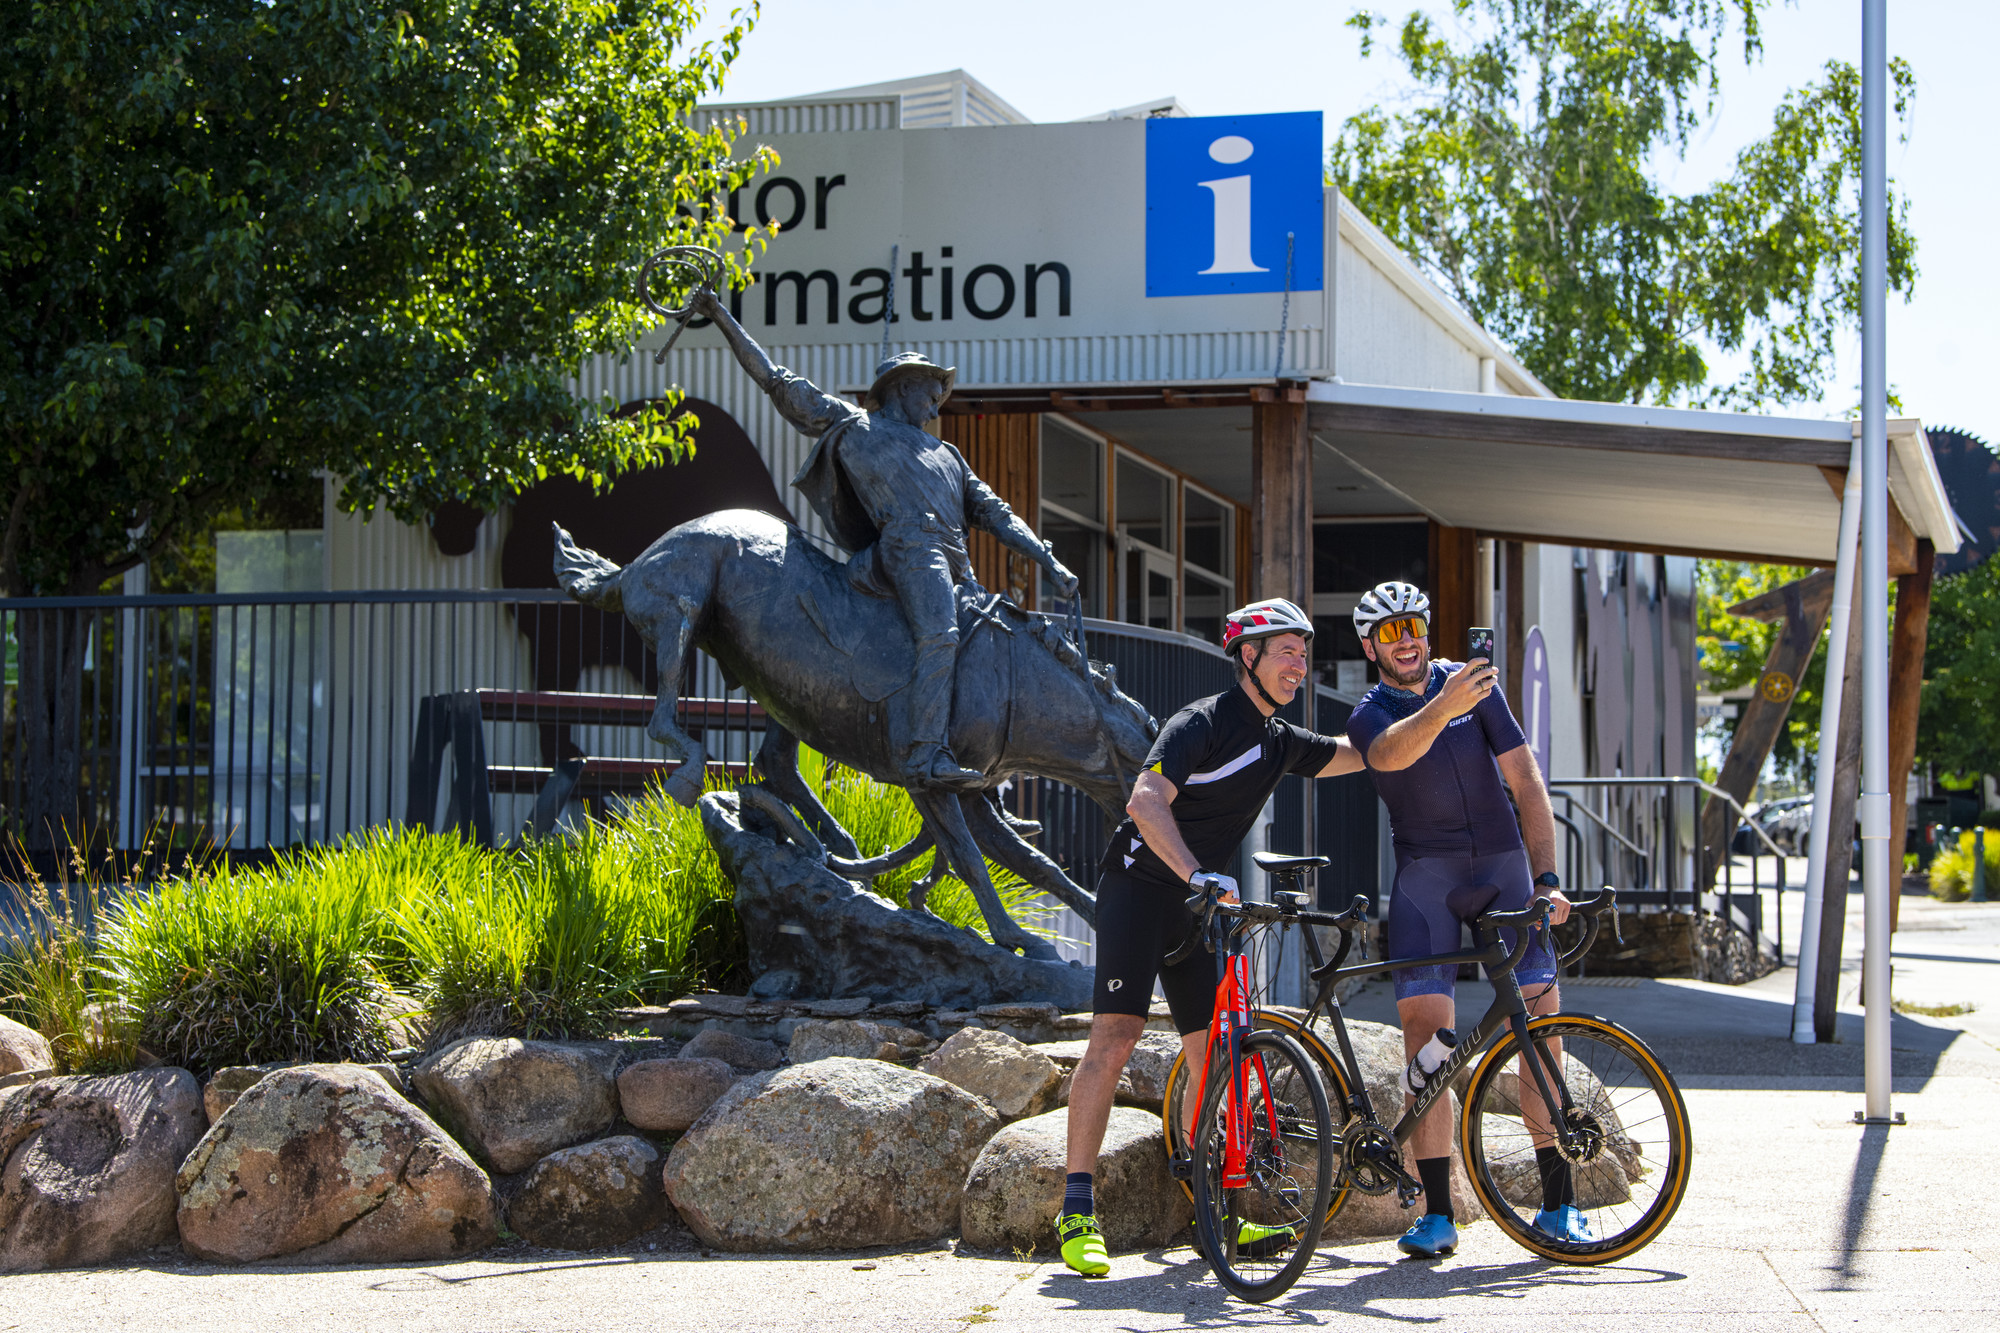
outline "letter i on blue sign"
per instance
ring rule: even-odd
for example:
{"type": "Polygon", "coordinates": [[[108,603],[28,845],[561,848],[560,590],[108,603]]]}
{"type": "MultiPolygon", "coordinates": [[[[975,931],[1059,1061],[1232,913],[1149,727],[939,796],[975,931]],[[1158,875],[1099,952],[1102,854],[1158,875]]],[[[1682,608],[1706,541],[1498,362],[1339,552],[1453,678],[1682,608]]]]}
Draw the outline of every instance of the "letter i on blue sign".
{"type": "Polygon", "coordinates": [[[1146,121],[1146,272],[1148,297],[1321,290],[1323,282],[1323,215],[1322,117],[1316,112],[1231,117],[1159,118],[1146,121]],[[1290,282],[1286,274],[1286,233],[1293,235],[1290,282]]]}

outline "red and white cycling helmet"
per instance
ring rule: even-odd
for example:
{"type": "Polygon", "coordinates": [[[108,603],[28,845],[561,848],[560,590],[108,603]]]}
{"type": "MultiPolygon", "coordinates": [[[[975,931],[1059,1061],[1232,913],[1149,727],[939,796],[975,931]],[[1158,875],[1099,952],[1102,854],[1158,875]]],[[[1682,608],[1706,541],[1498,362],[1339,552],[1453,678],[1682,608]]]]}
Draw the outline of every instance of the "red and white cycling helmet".
{"type": "Polygon", "coordinates": [[[1253,603],[1229,614],[1226,619],[1222,640],[1225,653],[1234,653],[1241,644],[1295,632],[1309,641],[1314,637],[1314,628],[1310,619],[1296,604],[1284,599],[1270,599],[1253,603]]]}
{"type": "Polygon", "coordinates": [[[1377,585],[1361,596],[1352,613],[1354,625],[1359,638],[1367,640],[1382,621],[1409,616],[1421,617],[1428,620],[1431,603],[1427,595],[1415,585],[1401,581],[1389,581],[1377,585]]]}

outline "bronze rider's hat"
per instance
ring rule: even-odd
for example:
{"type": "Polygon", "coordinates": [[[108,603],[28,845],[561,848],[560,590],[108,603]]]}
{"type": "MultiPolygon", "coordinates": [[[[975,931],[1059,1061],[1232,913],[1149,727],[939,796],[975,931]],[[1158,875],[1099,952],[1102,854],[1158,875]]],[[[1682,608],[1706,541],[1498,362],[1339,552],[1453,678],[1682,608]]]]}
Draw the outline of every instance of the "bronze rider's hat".
{"type": "Polygon", "coordinates": [[[923,375],[942,381],[946,397],[950,395],[955,382],[956,369],[937,366],[920,352],[902,352],[886,359],[877,366],[874,382],[864,396],[862,406],[871,412],[882,405],[884,391],[895,381],[914,375],[923,375]]]}

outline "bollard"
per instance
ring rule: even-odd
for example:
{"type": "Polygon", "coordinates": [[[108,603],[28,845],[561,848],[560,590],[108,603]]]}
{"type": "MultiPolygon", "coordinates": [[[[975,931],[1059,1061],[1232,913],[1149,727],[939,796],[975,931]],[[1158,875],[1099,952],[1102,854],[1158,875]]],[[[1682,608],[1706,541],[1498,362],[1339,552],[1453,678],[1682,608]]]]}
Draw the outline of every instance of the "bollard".
{"type": "Polygon", "coordinates": [[[1972,878],[1971,901],[1981,903],[1988,902],[1984,851],[1986,829],[1982,824],[1974,829],[1973,855],[1974,863],[1972,878]]]}

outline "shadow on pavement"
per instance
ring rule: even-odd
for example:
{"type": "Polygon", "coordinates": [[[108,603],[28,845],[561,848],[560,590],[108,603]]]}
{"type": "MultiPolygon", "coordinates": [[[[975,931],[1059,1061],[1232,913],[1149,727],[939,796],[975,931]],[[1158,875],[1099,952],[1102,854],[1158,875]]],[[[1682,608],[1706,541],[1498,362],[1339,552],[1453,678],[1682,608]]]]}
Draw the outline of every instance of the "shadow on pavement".
{"type": "MultiPolygon", "coordinates": [[[[1039,1294],[1076,1310],[1182,1316],[1188,1326],[1263,1324],[1274,1325],[1315,1325],[1327,1322],[1322,1315],[1362,1316],[1402,1323],[1427,1324],[1438,1322],[1442,1312],[1404,1313],[1376,1307],[1377,1302],[1454,1297],[1515,1301],[1554,1283],[1573,1288],[1630,1287],[1684,1281],[1684,1273],[1629,1265],[1590,1268],[1562,1266],[1529,1256],[1510,1263],[1471,1265],[1410,1259],[1390,1262],[1353,1260],[1323,1249],[1290,1291],[1265,1307],[1234,1299],[1215,1282],[1205,1263],[1188,1250],[1150,1253],[1148,1259],[1182,1258],[1166,1269],[1130,1279],[1086,1280],[1058,1270],[1044,1278],[1039,1294]]],[[[1476,1236],[1479,1241],[1505,1241],[1489,1228],[1476,1236]]]]}

